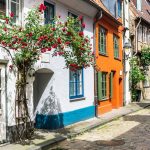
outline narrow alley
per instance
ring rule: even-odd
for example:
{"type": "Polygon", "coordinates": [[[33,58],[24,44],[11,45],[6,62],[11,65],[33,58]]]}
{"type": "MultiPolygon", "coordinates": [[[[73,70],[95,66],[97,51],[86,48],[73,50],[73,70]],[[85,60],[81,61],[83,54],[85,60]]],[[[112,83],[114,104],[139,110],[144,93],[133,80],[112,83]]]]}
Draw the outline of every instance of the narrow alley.
{"type": "Polygon", "coordinates": [[[76,137],[67,141],[65,141],[57,145],[56,145],[52,148],[49,149],[52,150],[150,150],[150,118],[150,107],[147,108],[139,111],[126,116],[122,117],[104,125],[76,137]]]}

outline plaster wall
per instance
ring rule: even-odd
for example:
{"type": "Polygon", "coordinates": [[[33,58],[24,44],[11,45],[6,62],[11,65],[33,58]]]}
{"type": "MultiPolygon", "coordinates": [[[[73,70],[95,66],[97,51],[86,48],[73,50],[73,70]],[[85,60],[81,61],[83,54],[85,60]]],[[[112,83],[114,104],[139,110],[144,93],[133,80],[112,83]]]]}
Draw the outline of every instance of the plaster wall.
{"type": "MultiPolygon", "coordinates": [[[[85,100],[75,101],[69,99],[69,70],[65,68],[65,63],[63,58],[59,57],[51,57],[51,53],[48,53],[43,56],[42,55],[40,60],[34,66],[36,71],[37,71],[43,68],[50,70],[50,71],[54,73],[52,74],[51,78],[47,84],[36,107],[35,111],[34,112],[33,92],[34,94],[33,87],[33,82],[34,84],[35,77],[28,77],[28,81],[29,83],[27,86],[27,98],[29,99],[29,103],[28,103],[31,116],[32,120],[34,120],[36,115],[36,113],[41,113],[46,115],[50,115],[54,114],[67,112],[75,110],[80,109],[94,105],[94,75],[93,68],[91,67],[87,69],[84,69],[84,94],[85,100]],[[53,106],[53,111],[46,107],[48,105],[52,103],[51,99],[53,100],[54,108],[53,106]],[[44,56],[49,57],[49,62],[43,62],[44,56]]],[[[9,60],[7,64],[6,72],[7,76],[7,101],[6,99],[7,105],[7,115],[6,113],[7,119],[7,125],[10,126],[14,126],[15,124],[15,91],[16,71],[11,71],[8,65],[12,64],[10,56],[7,53],[2,50],[0,50],[0,59],[7,60],[9,60]]],[[[80,12],[75,10],[75,7],[73,10],[73,5],[72,3],[72,8],[65,5],[57,1],[47,1],[53,3],[55,6],[56,11],[56,15],[61,15],[61,19],[65,22],[67,15],[68,17],[68,10],[78,14],[79,15],[83,15],[86,26],[84,30],[85,35],[88,35],[89,37],[93,37],[93,18],[89,16],[91,16],[90,11],[88,16],[87,12],[80,12]]],[[[29,10],[31,8],[40,3],[44,2],[40,0],[39,1],[33,0],[26,0],[25,2],[24,0],[23,14],[26,14],[29,10]]],[[[24,20],[24,15],[22,15],[22,20],[24,20]]],[[[91,43],[92,45],[93,41],[91,38],[91,43]]],[[[83,3],[82,2],[82,7],[84,7],[83,3]]],[[[95,15],[94,13],[93,16],[95,15]]]]}

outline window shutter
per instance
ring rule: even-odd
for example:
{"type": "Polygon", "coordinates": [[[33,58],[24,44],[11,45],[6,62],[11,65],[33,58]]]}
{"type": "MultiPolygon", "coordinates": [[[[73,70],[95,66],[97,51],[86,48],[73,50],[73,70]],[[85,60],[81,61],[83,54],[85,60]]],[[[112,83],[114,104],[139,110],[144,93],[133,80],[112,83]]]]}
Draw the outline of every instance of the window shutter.
{"type": "Polygon", "coordinates": [[[98,84],[97,82],[98,88],[98,100],[102,100],[102,73],[100,72],[98,72],[98,84]]]}
{"type": "Polygon", "coordinates": [[[110,75],[109,79],[110,81],[110,85],[109,83],[110,87],[110,92],[109,95],[110,93],[110,98],[114,97],[113,96],[113,72],[111,72],[110,75]]]}

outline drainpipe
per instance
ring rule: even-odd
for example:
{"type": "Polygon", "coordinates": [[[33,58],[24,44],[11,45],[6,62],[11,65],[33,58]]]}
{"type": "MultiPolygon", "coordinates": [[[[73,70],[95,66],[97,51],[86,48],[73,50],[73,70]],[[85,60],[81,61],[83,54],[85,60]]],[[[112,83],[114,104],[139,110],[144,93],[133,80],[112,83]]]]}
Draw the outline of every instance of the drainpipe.
{"type": "Polygon", "coordinates": [[[138,34],[137,36],[138,32],[137,31],[139,26],[141,22],[141,17],[135,29],[135,45],[136,53],[132,56],[135,56],[137,54],[138,50],[138,34]]]}
{"type": "MultiPolygon", "coordinates": [[[[98,10],[100,11],[95,15],[95,21],[93,25],[93,36],[94,34],[93,38],[94,36],[93,41],[93,45],[94,53],[96,56],[96,25],[97,21],[99,21],[102,17],[103,13],[102,15],[102,10],[98,10]]],[[[97,109],[98,105],[97,92],[98,94],[97,89],[97,73],[95,69],[94,70],[94,96],[95,110],[95,117],[98,117],[97,109]]],[[[95,61],[96,63],[96,58],[95,61]]]]}

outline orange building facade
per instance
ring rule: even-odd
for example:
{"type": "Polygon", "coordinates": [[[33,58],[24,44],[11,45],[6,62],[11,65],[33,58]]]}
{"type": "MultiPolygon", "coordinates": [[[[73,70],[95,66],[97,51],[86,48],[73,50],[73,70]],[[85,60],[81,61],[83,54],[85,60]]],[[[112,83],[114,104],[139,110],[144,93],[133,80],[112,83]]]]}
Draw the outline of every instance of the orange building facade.
{"type": "Polygon", "coordinates": [[[112,109],[116,109],[122,106],[123,106],[123,62],[122,58],[123,52],[122,45],[123,37],[123,29],[121,21],[121,17],[118,19],[116,19],[111,15],[105,11],[104,11],[101,19],[97,21],[96,26],[96,55],[96,63],[98,68],[97,79],[97,88],[98,102],[97,111],[98,115],[111,111],[112,109]]]}

